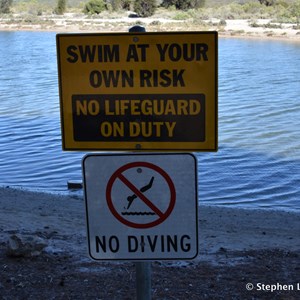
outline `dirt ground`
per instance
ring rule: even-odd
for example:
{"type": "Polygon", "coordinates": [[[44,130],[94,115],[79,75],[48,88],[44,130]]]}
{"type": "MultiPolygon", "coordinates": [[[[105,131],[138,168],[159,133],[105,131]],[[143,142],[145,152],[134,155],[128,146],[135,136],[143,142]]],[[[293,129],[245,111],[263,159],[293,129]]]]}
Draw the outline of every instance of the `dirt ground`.
{"type": "MultiPolygon", "coordinates": [[[[152,280],[152,299],[299,299],[300,295],[299,279],[300,269],[300,262],[298,253],[275,250],[266,250],[230,253],[224,249],[215,254],[217,259],[215,263],[201,261],[191,262],[151,262],[152,280]],[[267,291],[271,286],[278,283],[282,285],[276,291],[267,291]],[[265,284],[265,291],[258,290],[263,286],[258,283],[265,284]],[[285,290],[284,284],[290,286],[286,286],[291,290],[285,290]],[[247,290],[246,286],[251,289],[253,283],[253,290],[247,290]]],[[[2,242],[0,256],[0,299],[23,300],[49,299],[136,299],[136,275],[134,262],[96,262],[87,258],[83,259],[66,253],[43,254],[35,257],[11,257],[5,253],[5,246],[2,242]]]]}
{"type": "MultiPolygon", "coordinates": [[[[8,188],[0,188],[0,300],[10,300],[91,299],[123,300],[128,299],[136,299],[136,282],[135,261],[93,261],[88,256],[84,204],[81,198],[25,191],[8,188]],[[18,247],[18,237],[22,242],[18,247]]],[[[195,260],[187,261],[152,261],[152,299],[276,299],[293,300],[300,299],[300,241],[299,237],[300,219],[299,213],[270,210],[249,210],[210,206],[199,206],[199,254],[195,260]]]]}

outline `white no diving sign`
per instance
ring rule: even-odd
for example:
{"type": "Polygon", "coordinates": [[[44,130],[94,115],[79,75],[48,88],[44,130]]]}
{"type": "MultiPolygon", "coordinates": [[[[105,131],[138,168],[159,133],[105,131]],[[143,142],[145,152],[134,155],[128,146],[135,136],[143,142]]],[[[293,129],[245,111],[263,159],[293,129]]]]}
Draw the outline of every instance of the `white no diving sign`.
{"type": "Polygon", "coordinates": [[[191,154],[105,154],[101,155],[87,155],[83,160],[83,169],[86,205],[89,251],[91,258],[99,260],[137,260],[170,259],[193,259],[198,253],[197,190],[197,168],[196,158],[191,154]]]}

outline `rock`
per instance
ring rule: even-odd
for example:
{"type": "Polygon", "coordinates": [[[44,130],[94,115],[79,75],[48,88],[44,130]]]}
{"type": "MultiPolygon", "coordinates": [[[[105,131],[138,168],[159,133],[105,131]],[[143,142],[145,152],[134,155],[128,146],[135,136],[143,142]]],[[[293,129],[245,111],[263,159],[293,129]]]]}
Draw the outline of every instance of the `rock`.
{"type": "Polygon", "coordinates": [[[6,252],[7,256],[14,257],[31,257],[40,255],[43,250],[47,245],[47,243],[41,238],[34,236],[27,236],[14,234],[9,237],[9,239],[7,245],[7,250],[6,252]]]}

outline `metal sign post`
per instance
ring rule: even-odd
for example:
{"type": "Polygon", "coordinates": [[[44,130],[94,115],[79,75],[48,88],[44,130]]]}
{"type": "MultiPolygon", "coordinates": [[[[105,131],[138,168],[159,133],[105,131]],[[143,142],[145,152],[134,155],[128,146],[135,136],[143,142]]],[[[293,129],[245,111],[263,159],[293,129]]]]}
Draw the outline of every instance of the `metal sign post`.
{"type": "Polygon", "coordinates": [[[175,151],[174,153],[86,155],[82,161],[86,207],[89,254],[93,260],[135,260],[137,300],[151,300],[151,260],[194,259],[198,254],[198,223],[197,160],[193,154],[179,152],[217,151],[218,147],[218,74],[218,32],[186,32],[146,33],[142,26],[134,26],[126,33],[113,33],[57,34],[57,43],[62,142],[64,151],[82,151],[86,150],[107,151],[175,151]]]}
{"type": "MultiPolygon", "coordinates": [[[[135,263],[136,269],[136,291],[137,299],[144,300],[150,300],[151,298],[151,262],[137,262],[135,263]]],[[[137,25],[130,28],[128,32],[144,32],[146,31],[144,27],[137,25]]]]}
{"type": "MultiPolygon", "coordinates": [[[[150,300],[151,298],[151,262],[137,262],[135,263],[136,269],[136,291],[137,299],[146,300],[150,300]]],[[[141,26],[137,25],[130,28],[128,32],[146,32],[145,28],[141,26]]]]}
{"type": "Polygon", "coordinates": [[[136,285],[137,299],[142,300],[150,300],[151,298],[151,262],[136,262],[136,285]]]}

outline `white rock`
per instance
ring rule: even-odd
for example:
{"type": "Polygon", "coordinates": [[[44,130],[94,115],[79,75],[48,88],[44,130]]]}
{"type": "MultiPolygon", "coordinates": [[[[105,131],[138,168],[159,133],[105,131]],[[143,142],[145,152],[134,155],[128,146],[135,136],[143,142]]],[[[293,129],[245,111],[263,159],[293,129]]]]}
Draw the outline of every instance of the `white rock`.
{"type": "Polygon", "coordinates": [[[43,250],[47,245],[47,243],[42,238],[34,236],[28,235],[29,236],[21,235],[14,234],[9,237],[7,245],[7,254],[8,256],[17,257],[29,257],[36,256],[40,255],[43,250]]]}

